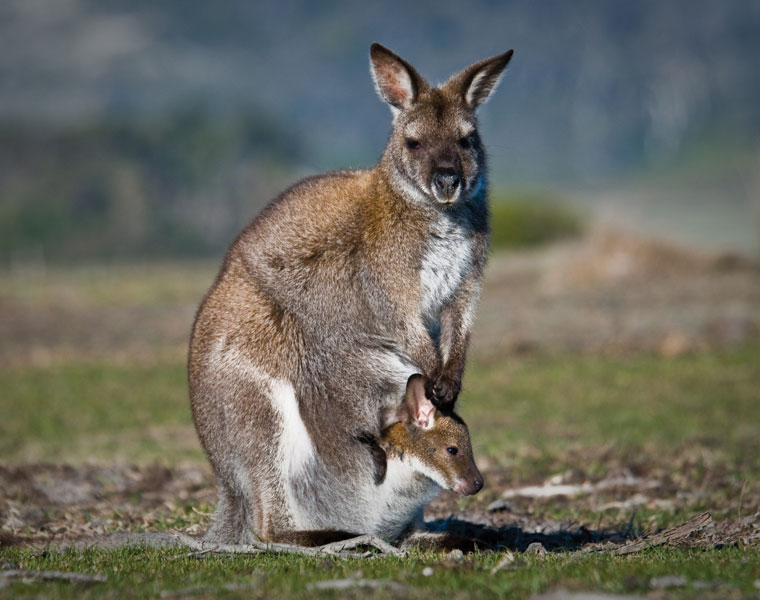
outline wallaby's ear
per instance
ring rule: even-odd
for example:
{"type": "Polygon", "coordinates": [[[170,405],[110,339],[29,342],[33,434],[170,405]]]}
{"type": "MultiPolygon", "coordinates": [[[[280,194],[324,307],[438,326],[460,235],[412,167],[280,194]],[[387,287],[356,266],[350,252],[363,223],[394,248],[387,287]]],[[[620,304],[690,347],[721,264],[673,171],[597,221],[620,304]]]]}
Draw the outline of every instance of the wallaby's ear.
{"type": "Polygon", "coordinates": [[[428,429],[433,426],[435,408],[431,401],[426,397],[425,390],[425,378],[421,375],[413,375],[408,379],[405,402],[407,409],[412,420],[416,426],[422,429],[428,429]]]}
{"type": "Polygon", "coordinates": [[[395,114],[411,106],[416,100],[420,92],[427,87],[427,83],[415,70],[411,65],[390,50],[378,43],[372,43],[370,50],[370,70],[377,92],[381,99],[388,103],[395,114]]]}
{"type": "Polygon", "coordinates": [[[486,101],[497,86],[503,73],[513,54],[514,50],[510,50],[503,54],[486,59],[471,66],[453,77],[445,85],[462,95],[467,106],[475,108],[486,101]]]}

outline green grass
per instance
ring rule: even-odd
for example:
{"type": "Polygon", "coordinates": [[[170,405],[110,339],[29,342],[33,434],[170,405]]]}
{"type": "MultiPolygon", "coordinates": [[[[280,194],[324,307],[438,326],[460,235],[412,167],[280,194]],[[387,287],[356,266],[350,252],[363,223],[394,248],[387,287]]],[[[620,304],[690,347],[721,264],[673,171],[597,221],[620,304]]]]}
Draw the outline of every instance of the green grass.
{"type": "Polygon", "coordinates": [[[538,246],[563,239],[577,237],[583,230],[583,221],[578,213],[552,195],[538,192],[496,192],[491,199],[491,247],[496,250],[502,250],[538,246]]]}
{"type": "Polygon", "coordinates": [[[613,444],[617,446],[654,446],[661,450],[674,450],[693,440],[719,447],[735,461],[760,470],[760,438],[757,434],[757,424],[760,417],[760,347],[751,346],[729,352],[716,354],[702,353],[665,359],[652,356],[638,356],[626,358],[570,357],[523,359],[492,365],[472,364],[466,375],[461,409],[473,432],[474,439],[488,452],[496,456],[508,454],[526,443],[549,450],[566,448],[579,443],[591,446],[613,444]]]}
{"type": "Polygon", "coordinates": [[[0,421],[0,453],[6,462],[52,461],[61,462],[88,460],[131,460],[148,461],[160,459],[171,463],[183,459],[202,459],[202,453],[193,432],[186,386],[186,371],[183,364],[147,366],[112,364],[84,364],[0,371],[0,410],[4,416],[0,421]]]}
{"type": "MultiPolygon", "coordinates": [[[[760,444],[755,427],[760,418],[760,347],[755,345],[724,353],[691,355],[668,359],[653,357],[611,358],[585,357],[513,358],[503,363],[469,365],[459,409],[469,424],[477,450],[508,466],[526,445],[543,453],[559,454],[575,446],[653,447],[658,451],[674,451],[695,440],[720,451],[738,467],[750,469],[753,475],[760,473],[760,444]]],[[[172,363],[149,366],[105,363],[0,370],[0,452],[7,463],[34,460],[77,461],[94,452],[102,461],[117,458],[173,461],[203,456],[191,449],[194,435],[187,397],[185,365],[172,363]],[[178,448],[156,442],[157,431],[190,431],[190,441],[178,448]]]]}
{"type": "Polygon", "coordinates": [[[672,589],[666,597],[750,597],[757,592],[754,581],[760,577],[760,551],[729,548],[708,551],[652,550],[634,556],[616,557],[608,554],[576,555],[557,553],[543,557],[521,556],[510,568],[490,573],[501,558],[500,554],[472,554],[459,563],[447,561],[444,554],[416,552],[404,559],[347,560],[275,555],[236,557],[180,557],[180,551],[133,547],[109,552],[99,550],[34,552],[18,550],[0,551],[3,560],[25,569],[70,571],[106,574],[109,581],[88,586],[62,583],[15,583],[0,592],[1,597],[36,597],[85,598],[117,595],[125,597],[157,597],[160,593],[199,597],[225,597],[290,598],[311,595],[327,597],[389,597],[437,598],[460,597],[487,598],[522,598],[560,586],[575,591],[593,590],[615,593],[646,593],[651,587],[652,578],[676,574],[687,579],[684,586],[672,589]],[[393,581],[408,587],[405,592],[356,588],[347,592],[318,592],[309,587],[316,582],[358,576],[367,579],[393,581]],[[433,568],[432,576],[422,574],[425,567],[433,568]]]}

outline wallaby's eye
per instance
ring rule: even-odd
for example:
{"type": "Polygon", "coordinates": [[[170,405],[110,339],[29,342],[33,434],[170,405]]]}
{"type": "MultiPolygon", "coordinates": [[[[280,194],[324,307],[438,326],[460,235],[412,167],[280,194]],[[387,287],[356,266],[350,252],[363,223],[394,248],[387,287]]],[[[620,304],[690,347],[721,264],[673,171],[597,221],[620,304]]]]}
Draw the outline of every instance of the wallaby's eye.
{"type": "Polygon", "coordinates": [[[468,137],[462,137],[459,141],[458,143],[460,147],[461,148],[466,150],[471,148],[472,146],[472,141],[470,136],[466,136],[468,137]]]}
{"type": "Polygon", "coordinates": [[[412,150],[416,150],[421,148],[422,147],[421,143],[417,140],[413,139],[406,139],[406,145],[408,149],[412,150]]]}
{"type": "Polygon", "coordinates": [[[452,455],[457,455],[458,451],[458,448],[454,446],[450,446],[446,448],[446,450],[447,452],[452,455]]]}

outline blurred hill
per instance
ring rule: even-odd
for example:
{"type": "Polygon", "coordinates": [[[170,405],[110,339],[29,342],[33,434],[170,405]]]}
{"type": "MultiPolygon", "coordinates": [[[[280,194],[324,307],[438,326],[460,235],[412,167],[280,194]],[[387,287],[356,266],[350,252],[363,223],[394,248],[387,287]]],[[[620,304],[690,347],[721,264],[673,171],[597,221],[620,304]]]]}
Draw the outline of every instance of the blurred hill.
{"type": "Polygon", "coordinates": [[[9,125],[0,128],[0,257],[13,264],[44,264],[51,261],[156,256],[198,256],[221,253],[242,225],[251,220],[258,210],[289,182],[303,152],[296,138],[262,111],[224,118],[199,107],[186,107],[159,118],[140,120],[107,119],[80,125],[52,126],[41,129],[9,125]]]}
{"type": "MultiPolygon", "coordinates": [[[[166,253],[218,251],[273,193],[300,173],[373,164],[382,148],[391,123],[387,109],[376,99],[367,70],[368,45],[372,40],[382,41],[414,63],[433,82],[475,61],[513,47],[517,50],[502,88],[481,114],[495,185],[601,185],[620,177],[677,167],[697,148],[713,148],[710,163],[729,162],[734,155],[755,156],[760,138],[760,79],[756,74],[760,49],[760,4],[751,0],[614,3],[594,2],[416,2],[352,3],[344,0],[310,3],[305,0],[284,0],[277,3],[121,0],[5,0],[0,7],[0,252],[35,252],[47,243],[27,244],[30,239],[60,239],[62,228],[83,226],[83,234],[54,252],[74,257],[159,251],[166,253]],[[114,248],[103,245],[122,221],[128,231],[114,248]],[[86,242],[100,235],[104,243],[86,242]]],[[[718,212],[732,211],[749,240],[748,206],[759,192],[745,187],[725,198],[718,212]]],[[[609,196],[604,188],[594,202],[604,204],[609,196]]]]}
{"type": "Polygon", "coordinates": [[[414,2],[355,3],[342,0],[313,3],[302,0],[284,0],[273,4],[233,0],[221,3],[185,0],[168,0],[158,3],[145,0],[8,0],[0,5],[0,117],[55,122],[89,119],[94,115],[123,115],[161,112],[193,97],[221,112],[261,106],[303,137],[310,163],[316,169],[373,163],[389,126],[386,109],[375,99],[367,69],[368,45],[380,40],[408,58],[435,82],[473,61],[515,47],[516,54],[500,94],[484,115],[499,174],[546,177],[597,175],[671,155],[693,140],[716,135],[746,139],[760,133],[760,78],[756,77],[760,50],[760,6],[756,1],[646,0],[634,3],[566,2],[414,2]]]}

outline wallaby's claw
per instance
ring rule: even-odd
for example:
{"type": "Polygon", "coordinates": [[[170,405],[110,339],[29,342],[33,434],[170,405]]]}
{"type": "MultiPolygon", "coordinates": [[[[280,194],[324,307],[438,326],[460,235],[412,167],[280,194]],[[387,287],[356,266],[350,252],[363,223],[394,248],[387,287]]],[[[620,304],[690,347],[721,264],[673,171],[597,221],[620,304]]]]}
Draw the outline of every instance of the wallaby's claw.
{"type": "Polygon", "coordinates": [[[451,410],[454,405],[461,390],[461,381],[441,375],[434,379],[426,380],[426,395],[438,409],[451,410]]]}

